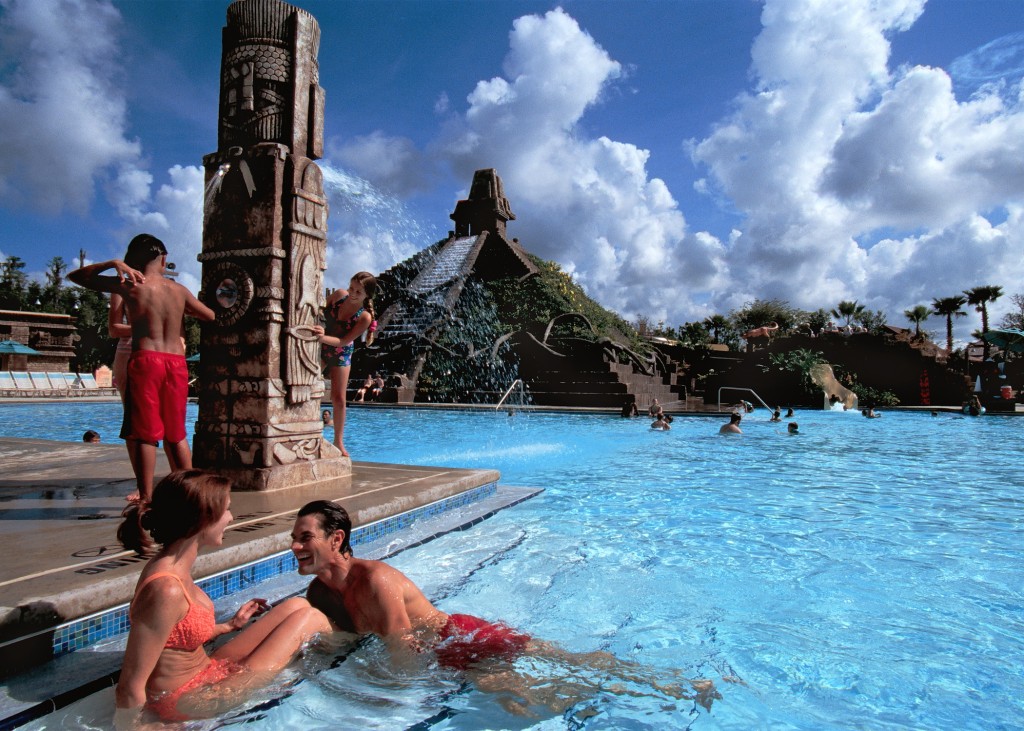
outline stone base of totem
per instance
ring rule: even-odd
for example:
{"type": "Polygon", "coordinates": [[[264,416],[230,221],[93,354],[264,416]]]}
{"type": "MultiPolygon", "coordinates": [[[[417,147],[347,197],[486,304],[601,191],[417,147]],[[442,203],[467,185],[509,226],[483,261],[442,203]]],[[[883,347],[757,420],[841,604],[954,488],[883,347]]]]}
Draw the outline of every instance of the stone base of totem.
{"type": "Polygon", "coordinates": [[[322,482],[325,488],[336,486],[339,481],[351,477],[352,463],[349,457],[338,456],[313,460],[302,460],[291,464],[260,468],[247,467],[234,469],[228,468],[214,468],[215,472],[234,481],[234,490],[251,491],[269,491],[308,486],[322,482]]]}

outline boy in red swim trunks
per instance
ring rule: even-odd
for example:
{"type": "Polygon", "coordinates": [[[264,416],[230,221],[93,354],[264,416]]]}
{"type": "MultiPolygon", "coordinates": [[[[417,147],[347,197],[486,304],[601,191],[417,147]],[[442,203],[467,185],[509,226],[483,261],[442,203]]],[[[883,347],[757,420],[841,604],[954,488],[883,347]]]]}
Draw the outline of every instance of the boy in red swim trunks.
{"type": "Polygon", "coordinates": [[[345,509],[325,499],[309,503],[300,509],[293,529],[291,549],[297,560],[299,573],[316,577],[307,590],[307,598],[312,606],[322,611],[339,630],[362,634],[378,634],[392,650],[415,651],[422,649],[424,635],[434,634],[438,638],[434,649],[441,664],[450,668],[464,670],[478,662],[489,659],[512,660],[525,652],[532,639],[501,623],[492,623],[470,615],[446,614],[435,608],[414,583],[398,570],[380,561],[354,558],[350,547],[351,521],[345,509]]]}
{"type": "Polygon", "coordinates": [[[157,445],[163,439],[171,470],[191,469],[191,453],[186,439],[185,420],[188,381],[183,338],[183,317],[187,314],[205,321],[215,320],[215,314],[184,287],[164,276],[168,251],[160,240],[148,234],[140,234],[130,242],[124,260],[112,260],[83,267],[68,274],[70,281],[86,288],[121,295],[132,330],[132,350],[127,369],[127,390],[125,396],[125,420],[121,436],[128,442],[139,493],[130,497],[148,503],[152,497],[157,445]],[[115,269],[116,276],[100,274],[109,269],[115,269]]]}

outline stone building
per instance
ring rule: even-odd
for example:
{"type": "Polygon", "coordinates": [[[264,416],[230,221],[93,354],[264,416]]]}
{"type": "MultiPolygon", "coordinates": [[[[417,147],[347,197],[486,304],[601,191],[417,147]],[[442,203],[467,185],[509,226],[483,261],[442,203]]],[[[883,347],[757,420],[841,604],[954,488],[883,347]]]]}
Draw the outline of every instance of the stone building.
{"type": "Polygon", "coordinates": [[[74,343],[77,338],[76,328],[71,315],[35,312],[0,310],[0,340],[14,340],[39,352],[34,355],[4,355],[0,370],[26,371],[69,372],[71,362],[75,357],[74,343]]]}

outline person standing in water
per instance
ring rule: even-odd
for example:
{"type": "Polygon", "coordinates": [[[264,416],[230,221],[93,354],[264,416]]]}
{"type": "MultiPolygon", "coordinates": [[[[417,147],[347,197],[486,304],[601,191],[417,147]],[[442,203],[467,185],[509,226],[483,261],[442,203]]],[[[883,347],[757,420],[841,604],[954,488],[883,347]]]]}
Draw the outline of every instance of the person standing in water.
{"type": "Polygon", "coordinates": [[[359,272],[352,277],[348,290],[337,289],[328,297],[326,305],[325,325],[312,327],[323,347],[322,355],[326,365],[331,383],[330,395],[334,411],[334,444],[345,457],[350,456],[343,444],[346,412],[346,395],[355,340],[365,332],[369,333],[366,341],[367,345],[371,344],[376,326],[375,315],[372,301],[377,289],[377,279],[368,272],[359,272]]]}

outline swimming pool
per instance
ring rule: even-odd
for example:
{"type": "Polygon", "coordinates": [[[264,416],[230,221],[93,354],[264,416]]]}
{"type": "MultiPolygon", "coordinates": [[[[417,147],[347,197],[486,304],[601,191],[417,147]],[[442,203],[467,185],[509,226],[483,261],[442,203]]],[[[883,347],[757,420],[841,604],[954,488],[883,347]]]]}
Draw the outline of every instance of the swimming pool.
{"type": "MultiPolygon", "coordinates": [[[[637,688],[601,690],[559,715],[534,707],[534,717],[514,715],[501,704],[505,697],[468,688],[455,676],[391,670],[377,643],[366,643],[337,666],[315,655],[276,700],[207,727],[247,721],[255,727],[477,729],[482,728],[905,729],[1009,729],[1024,726],[1024,582],[1020,419],[893,413],[871,421],[854,413],[798,412],[801,434],[791,437],[761,409],[743,421],[744,436],[720,437],[717,419],[679,418],[670,432],[653,432],[646,421],[606,416],[406,410],[352,409],[345,443],[357,460],[500,469],[503,483],[546,487],[546,493],[475,526],[400,555],[392,562],[421,584],[441,609],[497,618],[573,651],[605,650],[642,663],[664,677],[675,671],[715,679],[723,698],[708,712],[691,702],[674,702],[637,688]]],[[[77,440],[86,428],[116,434],[119,405],[76,404],[73,408],[38,405],[0,407],[0,435],[77,440]]]]}

